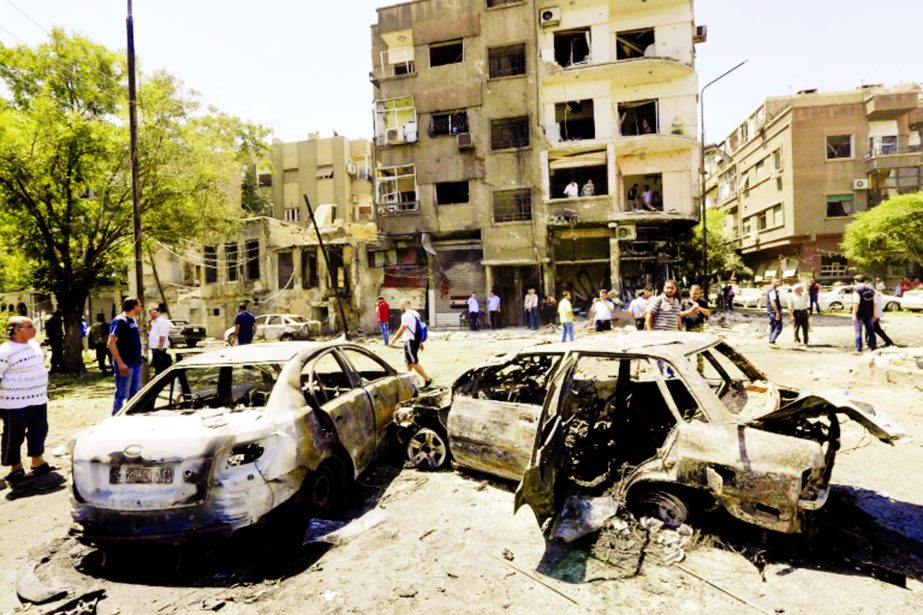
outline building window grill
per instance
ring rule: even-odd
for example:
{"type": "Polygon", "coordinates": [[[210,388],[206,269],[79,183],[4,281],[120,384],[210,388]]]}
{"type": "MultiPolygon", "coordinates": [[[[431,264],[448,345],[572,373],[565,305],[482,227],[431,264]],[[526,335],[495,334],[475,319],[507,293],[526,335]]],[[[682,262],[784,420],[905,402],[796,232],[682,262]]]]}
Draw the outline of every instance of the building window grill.
{"type": "Polygon", "coordinates": [[[520,147],[527,147],[529,144],[529,119],[526,115],[522,117],[509,118],[494,120],[491,123],[491,149],[496,150],[520,147]]]}
{"type": "Polygon", "coordinates": [[[489,77],[494,78],[521,75],[526,74],[526,56],[525,43],[514,45],[488,49],[489,61],[489,77]]]}
{"type": "Polygon", "coordinates": [[[494,222],[507,222],[528,221],[532,219],[532,194],[530,189],[519,189],[515,190],[499,191],[494,193],[493,214],[494,222]]]}
{"type": "Polygon", "coordinates": [[[237,281],[239,278],[239,248],[237,244],[226,244],[225,249],[226,271],[227,281],[237,281]]]}
{"type": "Polygon", "coordinates": [[[204,267],[205,283],[216,283],[218,279],[217,250],[215,246],[204,246],[204,267]]]}
{"type": "Polygon", "coordinates": [[[260,245],[258,240],[251,240],[246,242],[245,246],[246,266],[246,276],[248,280],[256,280],[260,279],[260,245]]]}
{"type": "Polygon", "coordinates": [[[466,111],[458,111],[449,113],[433,114],[430,121],[429,132],[430,137],[460,134],[469,132],[468,116],[466,111]]]}

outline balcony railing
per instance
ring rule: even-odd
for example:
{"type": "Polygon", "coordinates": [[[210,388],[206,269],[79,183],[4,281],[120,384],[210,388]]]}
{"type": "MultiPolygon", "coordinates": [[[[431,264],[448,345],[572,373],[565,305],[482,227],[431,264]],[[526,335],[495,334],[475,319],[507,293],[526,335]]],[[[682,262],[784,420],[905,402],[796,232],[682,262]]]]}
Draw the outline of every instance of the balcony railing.
{"type": "Polygon", "coordinates": [[[899,147],[895,144],[887,143],[881,143],[873,146],[869,152],[865,155],[865,159],[867,160],[877,156],[916,153],[921,151],[921,146],[918,145],[899,147]]]}
{"type": "Polygon", "coordinates": [[[383,216],[411,214],[415,214],[419,213],[419,203],[414,199],[402,199],[391,202],[383,203],[379,205],[379,214],[383,216]]]}

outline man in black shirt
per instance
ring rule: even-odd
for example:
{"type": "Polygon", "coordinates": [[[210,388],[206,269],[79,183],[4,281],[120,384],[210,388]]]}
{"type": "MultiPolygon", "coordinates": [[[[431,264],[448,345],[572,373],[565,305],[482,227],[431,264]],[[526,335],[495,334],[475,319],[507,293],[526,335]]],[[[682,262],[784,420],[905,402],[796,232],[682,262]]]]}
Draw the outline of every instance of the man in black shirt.
{"type": "Polygon", "coordinates": [[[63,353],[64,333],[62,313],[60,310],[55,310],[52,315],[45,323],[45,334],[47,342],[51,349],[51,366],[50,373],[56,373],[62,371],[63,367],[63,353]]]}
{"type": "Polygon", "coordinates": [[[690,298],[683,301],[679,315],[682,320],[684,330],[691,332],[700,332],[704,330],[704,325],[711,313],[707,302],[702,296],[702,288],[698,285],[692,285],[690,288],[690,298]]]}
{"type": "Polygon", "coordinates": [[[111,321],[108,342],[108,347],[113,357],[115,384],[115,391],[112,415],[119,413],[126,400],[130,399],[141,389],[142,346],[139,328],[135,319],[141,313],[141,305],[138,299],[132,298],[126,298],[122,305],[122,313],[111,321]]]}

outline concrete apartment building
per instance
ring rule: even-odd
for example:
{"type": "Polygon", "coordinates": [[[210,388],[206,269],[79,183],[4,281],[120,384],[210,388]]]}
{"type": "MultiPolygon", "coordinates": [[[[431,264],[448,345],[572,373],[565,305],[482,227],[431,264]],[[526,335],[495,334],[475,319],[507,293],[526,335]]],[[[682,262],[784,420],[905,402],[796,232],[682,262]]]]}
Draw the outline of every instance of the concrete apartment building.
{"type": "Polygon", "coordinates": [[[697,76],[694,67],[696,32],[690,0],[576,0],[569,2],[506,0],[422,0],[381,8],[372,30],[372,81],[374,88],[376,216],[383,240],[369,264],[384,268],[383,295],[411,296],[416,305],[427,306],[436,325],[457,324],[459,309],[473,290],[482,295],[492,287],[502,297],[505,322],[521,322],[521,298],[530,286],[548,295],[571,289],[579,305],[588,303],[600,288],[614,288],[627,297],[632,289],[669,277],[676,235],[697,221],[694,185],[697,162],[696,117],[697,76]],[[564,191],[573,180],[578,190],[564,191]]]}
{"type": "MultiPolygon", "coordinates": [[[[921,135],[923,116],[919,85],[913,84],[888,87],[873,85],[842,92],[803,91],[794,95],[768,98],[720,144],[706,149],[707,204],[727,210],[728,235],[734,238],[746,264],[754,271],[756,282],[775,278],[808,279],[815,274],[823,284],[849,277],[849,264],[839,247],[845,229],[855,213],[873,207],[890,196],[921,190],[921,135]]],[[[893,276],[904,275],[903,271],[881,272],[893,276]]]]}
{"type": "Polygon", "coordinates": [[[156,277],[148,259],[145,269],[145,294],[149,299],[165,297],[173,317],[205,325],[209,336],[221,335],[233,322],[239,301],[248,301],[253,313],[295,313],[321,322],[328,331],[338,330],[336,296],[343,301],[350,327],[374,327],[373,294],[383,280],[365,266],[368,246],[376,241],[370,172],[372,152],[371,141],[338,136],[323,138],[313,134],[305,141],[284,143],[276,140],[272,147],[272,171],[259,173],[259,188],[270,197],[267,212],[248,219],[234,237],[219,237],[179,253],[164,249],[155,254],[156,277]],[[310,201],[329,256],[336,289],[332,288],[326,264],[304,200],[305,193],[310,201]]]}

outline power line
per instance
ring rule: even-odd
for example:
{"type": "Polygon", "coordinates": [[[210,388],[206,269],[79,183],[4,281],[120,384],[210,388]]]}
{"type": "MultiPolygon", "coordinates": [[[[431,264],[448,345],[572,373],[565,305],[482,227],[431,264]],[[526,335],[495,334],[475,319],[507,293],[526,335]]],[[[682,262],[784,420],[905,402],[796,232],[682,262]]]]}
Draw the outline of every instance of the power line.
{"type": "Polygon", "coordinates": [[[10,0],[6,0],[9,5],[11,6],[25,17],[32,23],[48,35],[51,36],[51,32],[50,32],[20,8],[10,0]]]}
{"type": "Polygon", "coordinates": [[[2,26],[0,26],[0,30],[1,30],[11,36],[22,44],[27,46],[27,43],[22,39],[17,36],[7,29],[2,26]]]}

